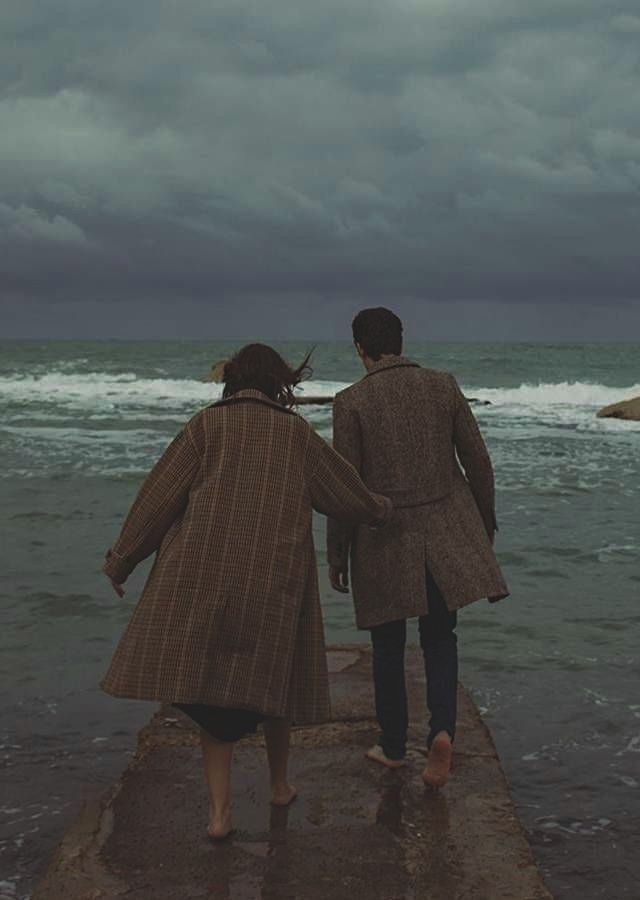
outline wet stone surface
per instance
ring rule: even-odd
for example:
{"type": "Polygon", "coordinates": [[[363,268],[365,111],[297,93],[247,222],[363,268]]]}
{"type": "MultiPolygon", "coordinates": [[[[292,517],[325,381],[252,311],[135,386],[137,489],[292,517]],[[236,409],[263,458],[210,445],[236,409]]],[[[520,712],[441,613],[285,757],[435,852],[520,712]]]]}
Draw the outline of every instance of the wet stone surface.
{"type": "Polygon", "coordinates": [[[33,900],[120,897],[160,900],[184,897],[233,900],[303,898],[356,898],[454,900],[535,900],[548,897],[515,814],[489,734],[463,688],[460,693],[460,733],[451,780],[441,792],[425,789],[420,778],[424,763],[423,686],[418,655],[412,651],[408,675],[413,722],[407,768],[391,772],[364,759],[364,752],[377,737],[372,720],[368,653],[348,648],[354,662],[336,671],[332,688],[343,721],[293,731],[290,777],[301,793],[288,809],[273,808],[269,802],[265,752],[260,736],[238,745],[234,760],[234,834],[225,842],[213,845],[206,835],[207,804],[197,738],[186,721],[162,710],[140,736],[140,752],[106,802],[69,833],[33,900]]]}

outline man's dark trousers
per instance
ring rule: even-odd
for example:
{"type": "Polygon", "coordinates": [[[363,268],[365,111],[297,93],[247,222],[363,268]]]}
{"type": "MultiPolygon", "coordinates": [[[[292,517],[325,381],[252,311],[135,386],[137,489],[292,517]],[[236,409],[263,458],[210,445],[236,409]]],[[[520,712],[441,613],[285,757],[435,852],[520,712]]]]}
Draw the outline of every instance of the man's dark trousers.
{"type": "MultiPolygon", "coordinates": [[[[446,731],[454,740],[457,709],[457,691],[458,669],[456,625],[457,614],[449,611],[431,573],[426,570],[429,614],[419,618],[420,642],[424,657],[427,683],[427,705],[431,716],[427,747],[439,732],[446,731]]],[[[406,619],[381,624],[371,629],[376,712],[381,731],[379,742],[389,759],[401,759],[405,756],[408,724],[408,714],[404,664],[406,636],[406,619]]]]}

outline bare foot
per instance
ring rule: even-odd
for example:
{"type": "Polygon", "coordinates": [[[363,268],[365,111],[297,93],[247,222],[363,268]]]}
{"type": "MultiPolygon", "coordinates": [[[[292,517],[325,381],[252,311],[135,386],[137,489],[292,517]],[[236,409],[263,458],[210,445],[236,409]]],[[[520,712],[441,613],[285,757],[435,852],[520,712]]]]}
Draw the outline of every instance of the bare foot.
{"type": "Polygon", "coordinates": [[[432,787],[442,787],[447,782],[451,766],[452,752],[452,746],[450,737],[447,732],[443,731],[438,734],[433,741],[430,750],[426,767],[423,772],[422,777],[425,784],[432,787]]]}
{"type": "Polygon", "coordinates": [[[215,841],[221,841],[228,837],[233,831],[231,815],[231,811],[228,807],[218,814],[215,815],[211,807],[209,813],[208,834],[211,839],[215,841]]]}
{"type": "Polygon", "coordinates": [[[297,788],[290,784],[286,783],[284,785],[274,786],[272,789],[271,803],[276,806],[286,807],[297,797],[297,788]]]}
{"type": "Polygon", "coordinates": [[[396,760],[388,758],[381,746],[375,745],[365,753],[365,757],[386,767],[392,769],[400,768],[405,766],[405,760],[403,759],[396,760]]]}

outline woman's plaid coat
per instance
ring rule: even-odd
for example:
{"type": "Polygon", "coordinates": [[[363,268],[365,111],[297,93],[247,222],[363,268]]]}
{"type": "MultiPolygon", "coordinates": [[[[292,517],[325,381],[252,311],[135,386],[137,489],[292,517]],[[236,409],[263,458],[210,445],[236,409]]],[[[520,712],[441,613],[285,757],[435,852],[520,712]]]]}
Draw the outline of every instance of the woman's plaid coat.
{"type": "Polygon", "coordinates": [[[312,509],[352,523],[383,522],[392,507],[388,500],[368,491],[353,467],[320,438],[303,418],[272,402],[259,391],[245,390],[200,412],[179,433],[144,482],[104,566],[104,573],[121,584],[140,561],[156,551],[156,558],[141,596],[101,686],[114,696],[171,702],[198,703],[255,710],[269,716],[288,716],[299,722],[324,721],[330,715],[326,662],[312,530],[312,509]]]}

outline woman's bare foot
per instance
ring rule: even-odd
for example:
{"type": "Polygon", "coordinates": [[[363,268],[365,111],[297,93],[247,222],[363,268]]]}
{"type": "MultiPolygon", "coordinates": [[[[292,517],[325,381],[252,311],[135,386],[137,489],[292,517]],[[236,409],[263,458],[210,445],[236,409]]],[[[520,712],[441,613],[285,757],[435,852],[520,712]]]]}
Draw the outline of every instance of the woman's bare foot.
{"type": "Polygon", "coordinates": [[[297,791],[296,787],[288,783],[281,785],[276,785],[272,787],[271,803],[276,806],[285,807],[289,805],[297,796],[297,791]]]}
{"type": "Polygon", "coordinates": [[[405,766],[405,760],[403,759],[396,760],[388,758],[380,745],[375,745],[365,752],[366,758],[383,765],[388,768],[393,769],[401,768],[405,766]]]}
{"type": "Polygon", "coordinates": [[[210,807],[209,813],[208,832],[209,837],[215,841],[225,840],[234,830],[232,825],[231,812],[229,806],[216,815],[210,807]]]}
{"type": "Polygon", "coordinates": [[[445,785],[448,779],[451,766],[452,752],[452,745],[450,736],[446,731],[442,731],[434,739],[431,746],[426,767],[423,772],[422,777],[425,784],[432,787],[441,787],[445,785]]]}

